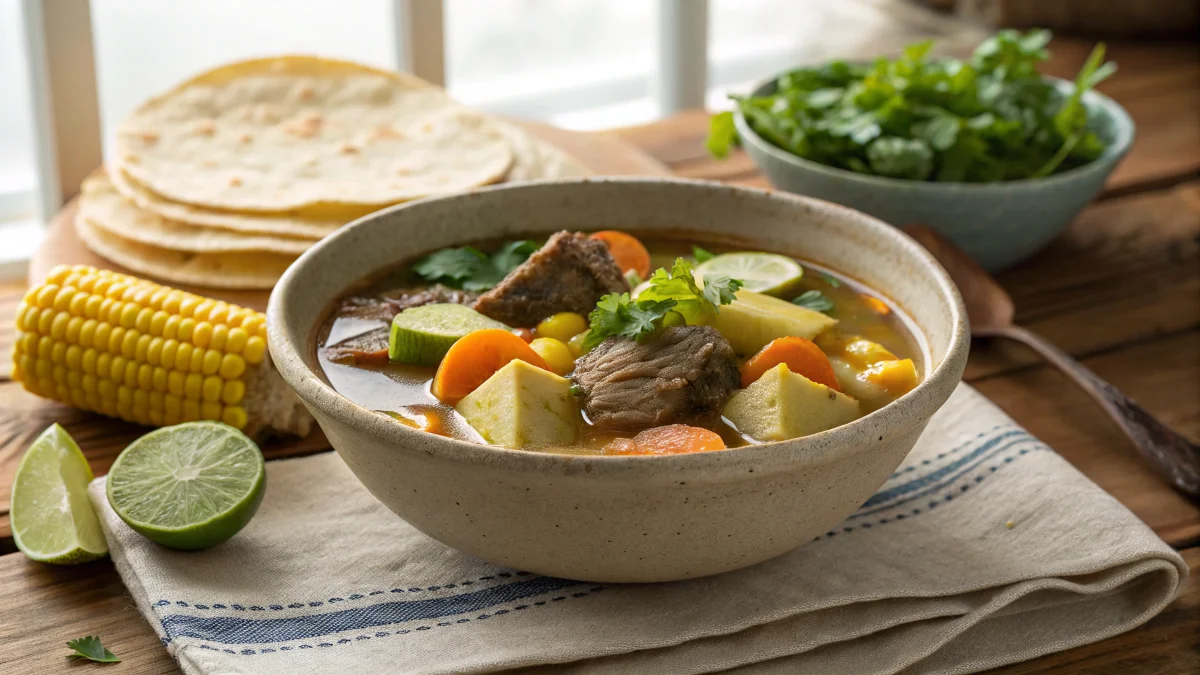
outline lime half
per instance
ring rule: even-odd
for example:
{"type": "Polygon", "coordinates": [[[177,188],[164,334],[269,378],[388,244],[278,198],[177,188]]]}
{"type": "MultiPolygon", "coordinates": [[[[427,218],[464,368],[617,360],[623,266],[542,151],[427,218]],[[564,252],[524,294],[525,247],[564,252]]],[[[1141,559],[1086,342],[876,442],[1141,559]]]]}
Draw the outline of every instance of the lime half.
{"type": "Polygon", "coordinates": [[[165,427],[142,436],[124,450],[110,469],[107,481],[107,497],[112,508],[131,528],[159,544],[176,549],[204,549],[225,541],[242,529],[254,515],[263,497],[265,485],[265,467],[261,452],[254,442],[235,428],[218,422],[200,421],[165,427]]]}
{"type": "Polygon", "coordinates": [[[781,296],[791,291],[802,278],[803,270],[800,264],[788,257],[775,254],[759,252],[738,252],[718,255],[697,266],[696,271],[702,276],[724,275],[742,281],[746,290],[770,295],[781,296]]]}
{"type": "Polygon", "coordinates": [[[101,558],[107,554],[108,549],[96,515],[87,497],[87,486],[94,476],[86,459],[70,435],[57,423],[45,430],[27,450],[18,467],[12,488],[10,517],[15,543],[30,559],[51,563],[81,563],[101,558]]]}

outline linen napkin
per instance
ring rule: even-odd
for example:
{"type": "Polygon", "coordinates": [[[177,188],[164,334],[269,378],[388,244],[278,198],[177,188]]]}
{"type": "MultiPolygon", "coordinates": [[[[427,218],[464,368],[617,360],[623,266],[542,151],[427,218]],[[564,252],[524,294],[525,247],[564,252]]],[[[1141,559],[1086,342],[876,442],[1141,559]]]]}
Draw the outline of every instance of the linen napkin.
{"type": "Polygon", "coordinates": [[[90,486],[117,568],[139,608],[186,674],[475,673],[519,668],[548,673],[795,673],[955,673],[986,669],[1103,639],[1146,622],[1175,598],[1188,571],[1183,560],[1130,512],[965,384],[931,421],[907,460],[872,498],[836,529],[787,554],[750,568],[708,578],[663,584],[621,585],[574,582],[493,566],[439,544],[415,530],[372,498],[335,454],[268,463],[267,495],[255,519],[232,540],[204,552],[176,552],[157,546],[127,528],[107,505],[102,477],[90,486]]]}

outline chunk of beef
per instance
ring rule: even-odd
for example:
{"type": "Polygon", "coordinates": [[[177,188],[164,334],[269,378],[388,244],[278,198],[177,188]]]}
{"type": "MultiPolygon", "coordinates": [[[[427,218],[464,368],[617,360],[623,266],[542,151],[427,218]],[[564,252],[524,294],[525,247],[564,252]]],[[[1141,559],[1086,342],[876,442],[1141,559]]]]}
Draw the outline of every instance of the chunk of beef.
{"type": "Polygon", "coordinates": [[[389,326],[383,326],[343,340],[333,345],[326,345],[322,350],[325,357],[331,361],[342,364],[362,366],[373,365],[382,365],[388,362],[389,326]]]}
{"type": "Polygon", "coordinates": [[[546,244],[510,273],[494,288],[480,296],[474,307],[480,313],[514,327],[532,327],[543,319],[556,313],[569,311],[587,315],[605,293],[630,291],[622,271],[613,259],[606,245],[583,234],[562,231],[553,235],[546,244]]]}
{"type": "Polygon", "coordinates": [[[701,420],[705,423],[714,422],[719,410],[739,382],[739,372],[732,347],[722,335],[709,326],[680,326],[656,331],[649,339],[639,342],[621,337],[610,337],[578,360],[571,378],[576,386],[586,413],[597,428],[620,431],[636,431],[657,426],[701,420]]]}
{"type": "Polygon", "coordinates": [[[451,288],[440,284],[429,286],[395,290],[373,296],[349,296],[342,301],[334,314],[339,317],[344,317],[390,321],[396,314],[405,309],[432,303],[449,303],[470,305],[476,301],[478,295],[473,292],[451,288]]]}

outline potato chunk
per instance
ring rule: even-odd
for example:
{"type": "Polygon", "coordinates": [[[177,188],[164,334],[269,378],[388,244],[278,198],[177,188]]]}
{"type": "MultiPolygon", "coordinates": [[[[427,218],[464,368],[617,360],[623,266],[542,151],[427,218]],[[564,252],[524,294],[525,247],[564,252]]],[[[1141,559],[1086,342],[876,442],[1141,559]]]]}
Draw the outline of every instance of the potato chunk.
{"type": "Polygon", "coordinates": [[[724,407],[723,415],[742,433],[758,441],[782,441],[824,431],[849,422],[859,417],[858,401],[821,384],[812,381],[801,375],[790,372],[785,364],[780,364],[767,372],[745,389],[735,394],[724,407]]]}
{"type": "Polygon", "coordinates": [[[745,356],[753,354],[776,338],[794,336],[811,339],[835,324],[836,320],[820,313],[777,298],[753,292],[743,290],[736,293],[734,302],[721,307],[711,325],[722,334],[738,354],[745,356]]]}
{"type": "Polygon", "coordinates": [[[576,440],[580,416],[577,404],[569,391],[569,380],[520,360],[513,360],[496,372],[479,387],[459,401],[455,409],[490,444],[514,448],[572,444],[576,440]]]}

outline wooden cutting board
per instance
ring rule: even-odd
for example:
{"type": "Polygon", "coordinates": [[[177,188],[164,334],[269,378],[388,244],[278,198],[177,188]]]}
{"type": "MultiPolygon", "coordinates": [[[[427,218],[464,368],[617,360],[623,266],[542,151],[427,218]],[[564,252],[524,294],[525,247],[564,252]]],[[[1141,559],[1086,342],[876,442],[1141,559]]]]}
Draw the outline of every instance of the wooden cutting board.
{"type": "MultiPolygon", "coordinates": [[[[667,176],[672,175],[667,167],[614,134],[605,132],[575,132],[537,123],[521,122],[532,133],[569,153],[598,175],[636,175],[667,176]]],[[[84,264],[129,274],[126,269],[95,254],[78,238],[74,226],[76,203],[73,199],[52,218],[45,240],[29,262],[29,285],[41,284],[52,267],[61,264],[84,264]]],[[[260,310],[265,310],[269,291],[241,291],[188,286],[170,283],[171,286],[260,310]]]]}

